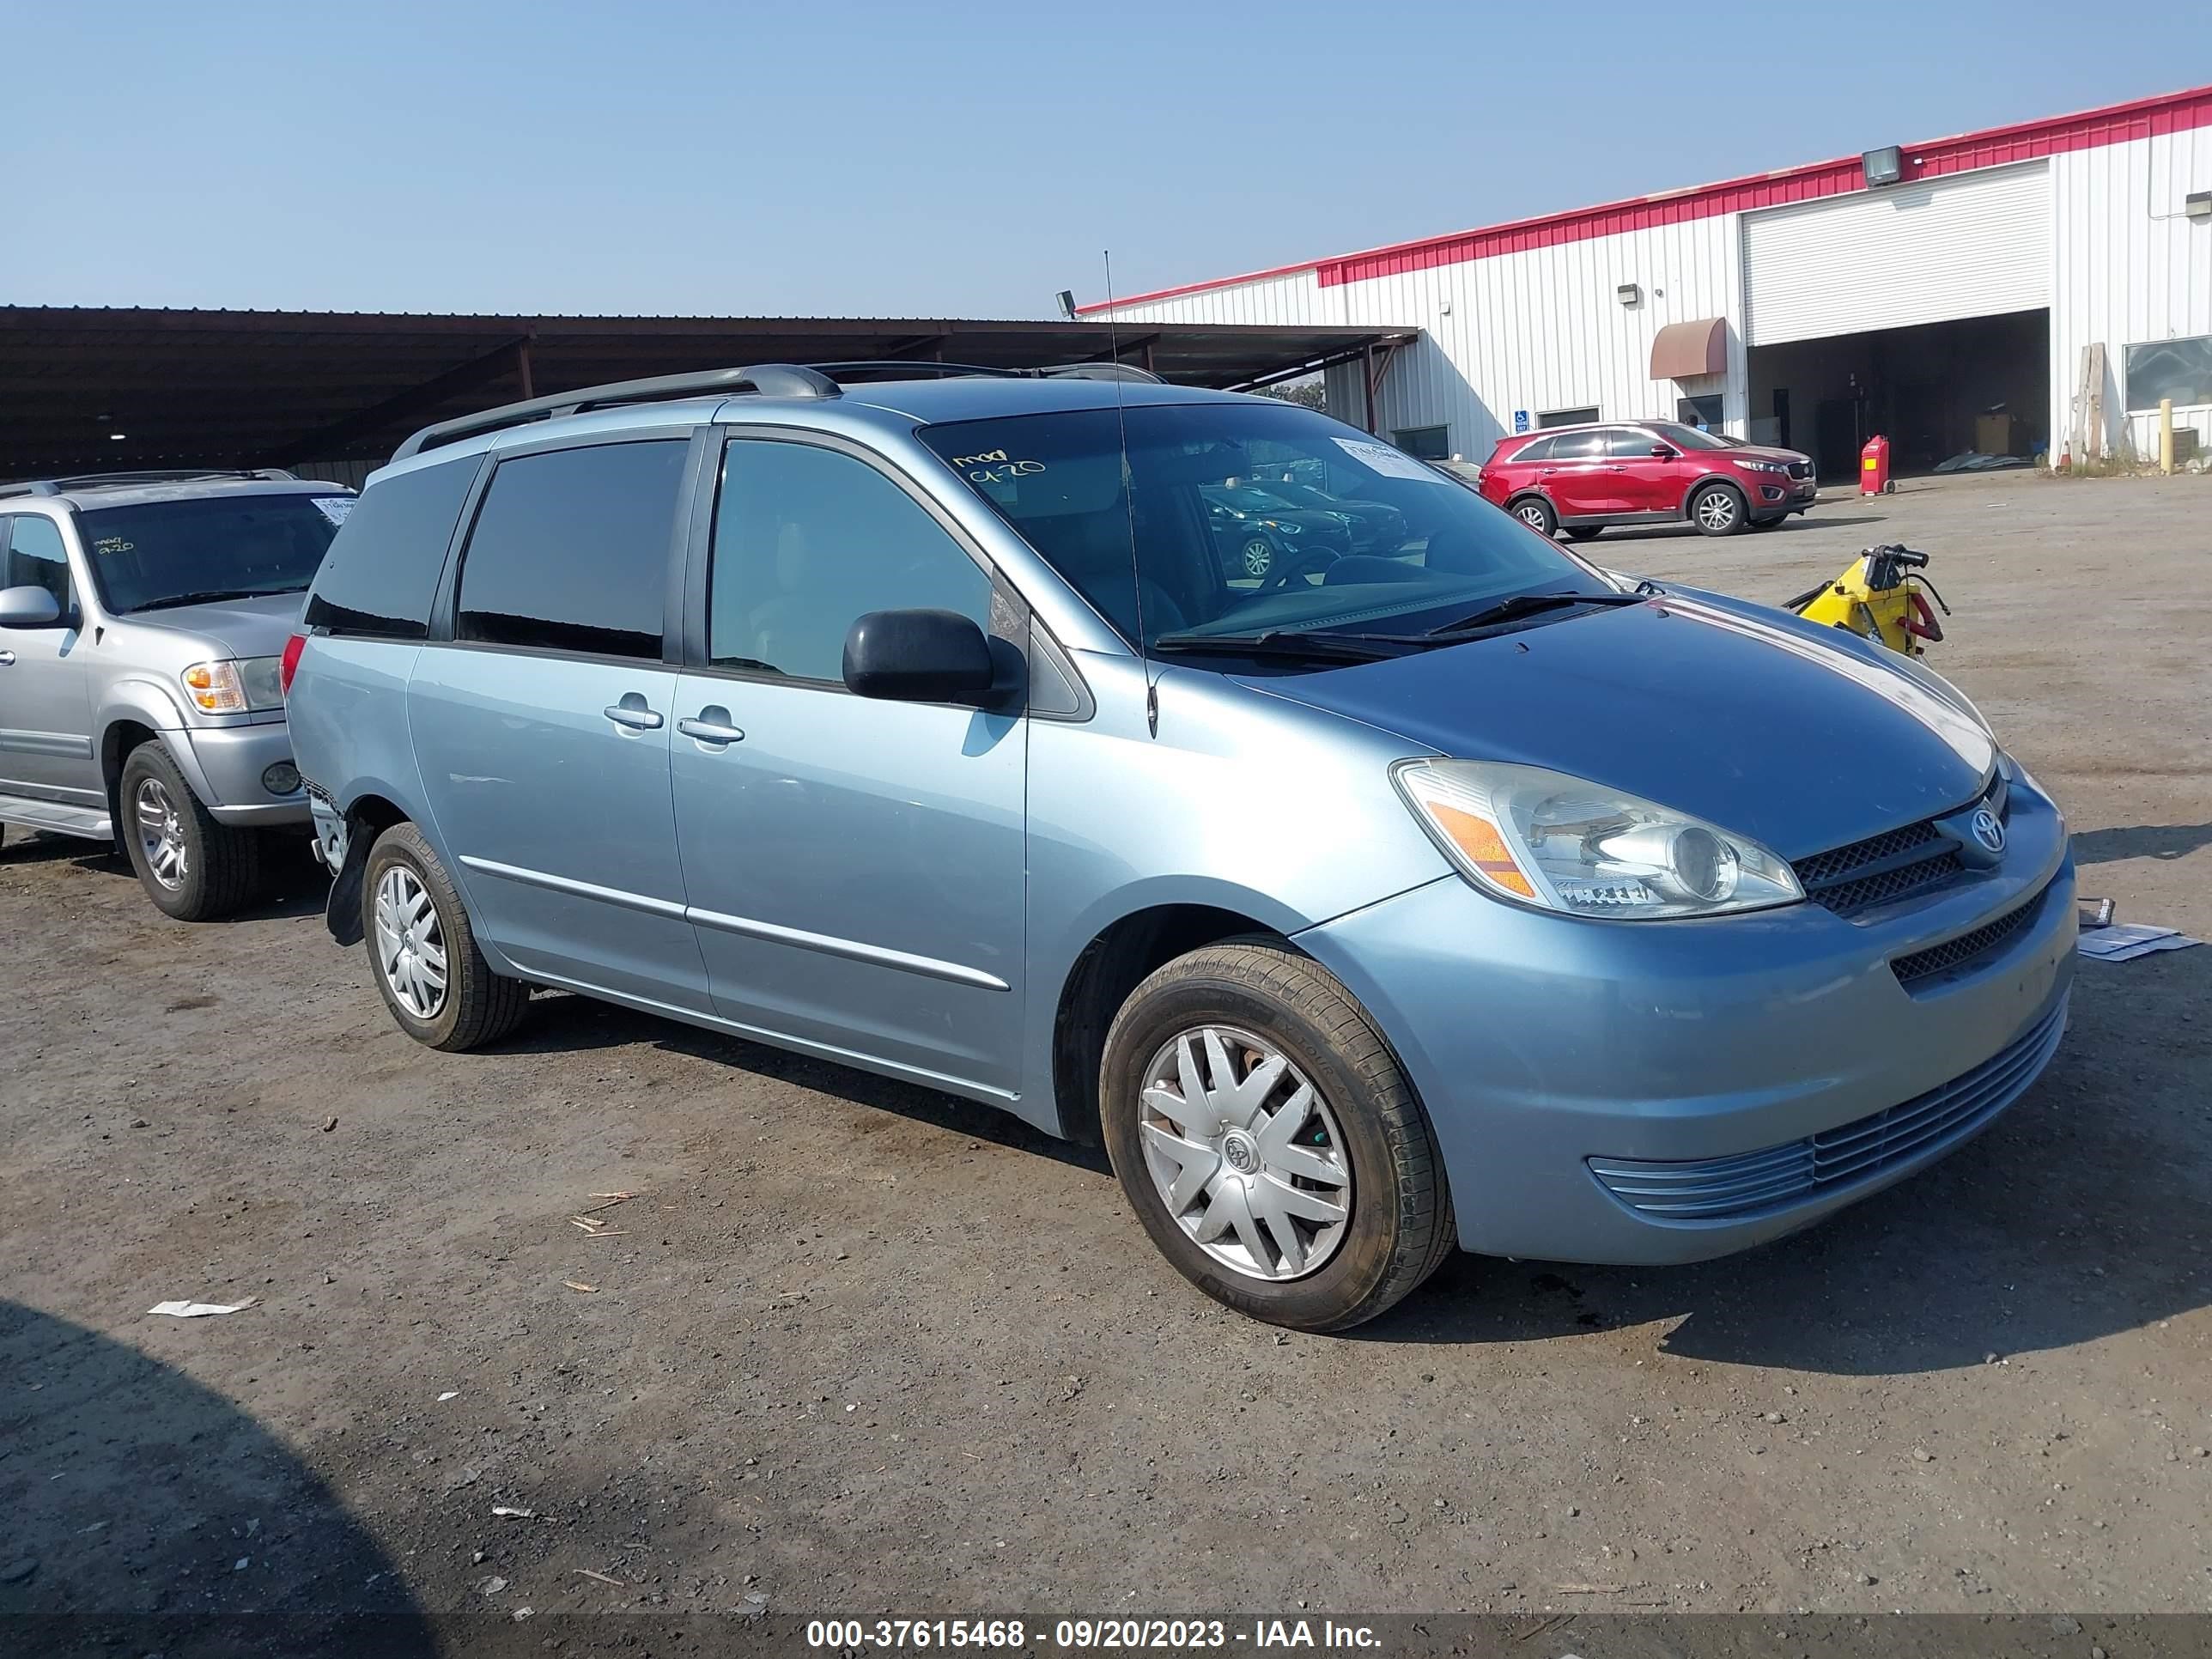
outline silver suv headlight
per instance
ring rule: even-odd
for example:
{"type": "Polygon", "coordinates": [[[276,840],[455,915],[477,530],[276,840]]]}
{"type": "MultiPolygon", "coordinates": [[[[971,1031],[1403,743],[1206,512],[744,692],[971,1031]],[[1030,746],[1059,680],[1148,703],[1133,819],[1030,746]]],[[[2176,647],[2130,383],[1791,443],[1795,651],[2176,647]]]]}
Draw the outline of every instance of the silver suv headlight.
{"type": "Polygon", "coordinates": [[[247,659],[230,659],[195,663],[182,670],[180,679],[195,708],[209,714],[270,711],[283,707],[280,657],[270,656],[247,659]]]}
{"type": "Polygon", "coordinates": [[[1392,771],[1397,788],[1448,858],[1475,884],[1501,898],[1575,915],[1634,920],[1701,916],[1763,908],[1802,901],[1802,890],[1787,863],[1757,842],[1669,808],[1546,769],[1445,758],[1401,762],[1392,771]]]}

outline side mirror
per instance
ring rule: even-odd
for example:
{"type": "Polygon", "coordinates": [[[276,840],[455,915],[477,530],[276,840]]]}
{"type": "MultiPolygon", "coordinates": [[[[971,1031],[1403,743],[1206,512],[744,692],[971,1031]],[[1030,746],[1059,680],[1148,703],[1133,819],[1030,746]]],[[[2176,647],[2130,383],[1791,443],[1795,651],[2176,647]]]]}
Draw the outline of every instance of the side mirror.
{"type": "Polygon", "coordinates": [[[1674,459],[1677,453],[1673,447],[1664,443],[1654,443],[1650,451],[1650,457],[1656,459],[1674,459]]]}
{"type": "Polygon", "coordinates": [[[974,620],[953,611],[934,608],[872,611],[856,619],[848,632],[843,650],[842,673],[847,688],[860,696],[900,702],[978,704],[989,699],[995,680],[994,665],[988,638],[974,620]]]}
{"type": "Polygon", "coordinates": [[[27,630],[48,629],[60,625],[64,617],[59,603],[47,589],[33,585],[23,585],[0,590],[0,628],[27,630]]]}

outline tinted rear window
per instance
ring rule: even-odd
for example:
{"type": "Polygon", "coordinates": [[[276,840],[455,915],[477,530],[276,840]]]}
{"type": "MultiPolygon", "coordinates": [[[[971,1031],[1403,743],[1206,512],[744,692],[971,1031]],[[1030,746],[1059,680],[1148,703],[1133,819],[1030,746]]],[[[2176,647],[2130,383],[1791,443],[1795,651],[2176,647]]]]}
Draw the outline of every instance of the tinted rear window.
{"type": "Polygon", "coordinates": [[[489,485],[463,557],[456,636],[492,643],[658,660],[661,657],[665,595],[678,500],[689,442],[674,440],[600,445],[526,456],[501,463],[489,485]]]}
{"type": "Polygon", "coordinates": [[[413,640],[426,638],[432,605],[452,534],[479,462],[471,456],[374,482],[351,510],[326,555],[307,607],[305,623],[335,632],[413,640]]]}

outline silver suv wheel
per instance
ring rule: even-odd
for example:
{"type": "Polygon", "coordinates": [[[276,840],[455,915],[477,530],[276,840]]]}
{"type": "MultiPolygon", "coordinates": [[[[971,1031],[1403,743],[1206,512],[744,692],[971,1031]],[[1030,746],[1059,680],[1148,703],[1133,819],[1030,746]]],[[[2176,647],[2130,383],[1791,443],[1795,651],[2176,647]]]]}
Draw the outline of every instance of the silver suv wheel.
{"type": "Polygon", "coordinates": [[[1158,1048],[1144,1072],[1139,1133],[1146,1167],[1169,1213],[1188,1237],[1216,1261],[1242,1276],[1269,1281],[1297,1279],[1318,1270],[1334,1255],[1346,1233],[1352,1201],[1352,1176],[1340,1130],[1326,1101],[1287,1056],[1264,1039],[1235,1027],[1208,1025],[1184,1030],[1158,1048]]]}
{"type": "Polygon", "coordinates": [[[182,819],[161,779],[149,776],[141,780],[133,795],[133,810],[137,834],[147,871],[161,888],[173,893],[181,889],[189,872],[189,850],[182,819]]]}
{"type": "Polygon", "coordinates": [[[414,1018],[426,1022],[436,1019],[447,995],[447,956],[436,909],[430,896],[411,870],[395,863],[386,869],[377,885],[374,913],[378,968],[392,996],[414,1018]]]}

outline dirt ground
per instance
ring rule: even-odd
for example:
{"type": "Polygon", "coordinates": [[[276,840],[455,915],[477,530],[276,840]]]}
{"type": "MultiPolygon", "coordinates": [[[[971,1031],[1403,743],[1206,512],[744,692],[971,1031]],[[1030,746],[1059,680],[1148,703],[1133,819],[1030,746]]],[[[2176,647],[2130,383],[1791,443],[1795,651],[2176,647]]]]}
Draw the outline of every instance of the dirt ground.
{"type": "MultiPolygon", "coordinates": [[[[1680,1271],[1610,1271],[1461,1258],[1386,1319],[1343,1339],[1281,1334],[1205,1303],[1151,1250],[1100,1158],[940,1097],[574,999],[543,996],[523,1036],[495,1054],[448,1058],[415,1048],[385,1016],[361,955],[331,945],[307,871],[246,921],[190,928],[158,917],[118,860],[13,833],[0,854],[0,1613],[368,1607],[407,1619],[626,1607],[809,1614],[1620,1609],[2124,1613],[2212,1608],[2212,948],[2081,969],[2071,1032],[2046,1079],[1989,1134],[1936,1169],[1810,1232],[1738,1259],[1680,1271]],[[145,1316],[155,1301],[253,1297],[246,1312],[184,1322],[145,1316]],[[596,1238],[567,1218],[620,1191],[596,1238]]],[[[1595,550],[1617,568],[1778,600],[1885,538],[1923,547],[1956,616],[1937,655],[2069,813],[2084,892],[2115,896],[2123,915],[2212,937],[2212,480],[2056,483],[2018,474],[1929,483],[1723,544],[1676,533],[1609,536],[1595,550]]]]}

